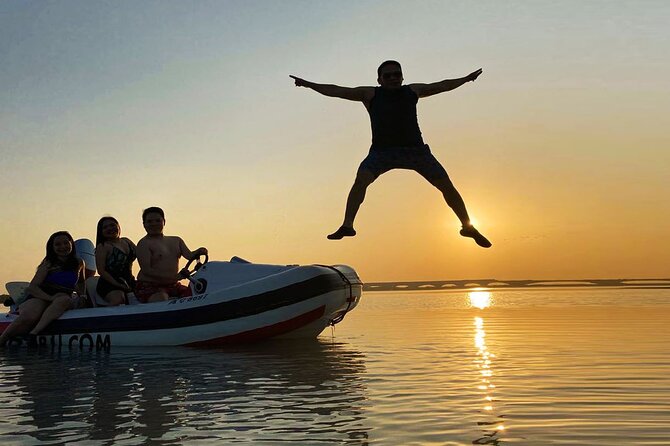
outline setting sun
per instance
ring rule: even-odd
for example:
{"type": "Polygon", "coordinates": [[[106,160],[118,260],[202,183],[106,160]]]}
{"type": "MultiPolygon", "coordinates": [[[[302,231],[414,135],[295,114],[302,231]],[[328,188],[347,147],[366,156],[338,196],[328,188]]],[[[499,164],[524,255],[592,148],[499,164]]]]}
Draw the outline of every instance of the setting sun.
{"type": "Polygon", "coordinates": [[[468,293],[469,302],[471,306],[476,308],[483,309],[489,307],[491,304],[491,293],[487,291],[472,291],[468,293]]]}

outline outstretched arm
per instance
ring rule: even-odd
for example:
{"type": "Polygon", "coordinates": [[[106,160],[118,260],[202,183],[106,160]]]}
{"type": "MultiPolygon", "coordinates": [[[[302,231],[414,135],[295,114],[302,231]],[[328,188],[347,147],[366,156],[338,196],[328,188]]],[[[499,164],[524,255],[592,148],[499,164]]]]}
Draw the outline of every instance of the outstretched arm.
{"type": "Polygon", "coordinates": [[[468,82],[476,80],[482,72],[482,68],[477,70],[462,78],[454,79],[448,79],[438,82],[427,84],[409,84],[410,88],[416,93],[418,97],[425,97],[453,90],[468,82]]]}
{"type": "Polygon", "coordinates": [[[319,84],[302,79],[292,75],[288,76],[295,80],[295,86],[309,88],[325,96],[341,98],[353,101],[368,102],[374,94],[374,87],[344,87],[331,84],[319,84]]]}

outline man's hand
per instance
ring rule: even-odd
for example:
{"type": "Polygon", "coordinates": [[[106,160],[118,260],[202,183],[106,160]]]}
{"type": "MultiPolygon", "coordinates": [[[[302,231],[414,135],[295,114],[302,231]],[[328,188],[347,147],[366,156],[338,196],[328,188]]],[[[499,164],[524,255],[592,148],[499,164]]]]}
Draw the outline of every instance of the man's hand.
{"type": "Polygon", "coordinates": [[[291,75],[288,76],[293,79],[294,79],[295,83],[295,86],[300,87],[306,87],[308,86],[308,82],[305,80],[301,78],[291,75]]]}
{"type": "Polygon", "coordinates": [[[203,247],[199,247],[194,253],[196,257],[202,256],[204,255],[208,255],[208,251],[207,248],[203,247]]]}
{"type": "Polygon", "coordinates": [[[466,76],[467,81],[474,81],[482,74],[482,70],[481,68],[473,72],[466,76]]]}

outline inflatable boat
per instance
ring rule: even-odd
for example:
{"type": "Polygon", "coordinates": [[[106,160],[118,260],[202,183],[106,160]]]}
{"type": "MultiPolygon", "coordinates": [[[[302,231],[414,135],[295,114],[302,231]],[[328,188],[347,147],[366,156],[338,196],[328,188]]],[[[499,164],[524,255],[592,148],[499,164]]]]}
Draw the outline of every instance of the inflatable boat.
{"type": "MultiPolygon", "coordinates": [[[[97,276],[86,281],[87,292],[95,307],[68,311],[46,328],[38,337],[38,344],[43,346],[101,350],[119,346],[212,346],[257,341],[270,338],[314,338],[327,327],[341,321],[359,302],[362,292],[362,283],[353,268],[343,265],[271,265],[250,263],[238,258],[228,261],[215,261],[196,264],[189,277],[192,296],[157,303],[139,304],[130,294],[132,304],[112,307],[104,306],[104,301],[94,293],[97,276]]],[[[13,298],[28,284],[24,282],[10,282],[6,287],[13,298]]],[[[4,318],[0,317],[0,333],[4,330],[17,315],[11,311],[4,318]]]]}

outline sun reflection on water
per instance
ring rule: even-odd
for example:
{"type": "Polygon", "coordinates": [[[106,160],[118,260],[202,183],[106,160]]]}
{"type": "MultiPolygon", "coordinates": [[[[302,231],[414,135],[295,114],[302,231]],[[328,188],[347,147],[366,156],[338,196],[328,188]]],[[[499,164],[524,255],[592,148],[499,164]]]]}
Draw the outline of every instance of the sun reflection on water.
{"type": "Polygon", "coordinates": [[[487,291],[471,291],[468,295],[470,301],[470,305],[475,308],[481,309],[485,309],[491,305],[491,293],[487,291]]]}
{"type": "MultiPolygon", "coordinates": [[[[493,394],[495,387],[492,381],[494,375],[493,366],[493,361],[496,355],[489,351],[486,342],[485,322],[483,317],[475,315],[474,320],[475,333],[474,331],[474,343],[477,350],[477,357],[475,361],[479,370],[480,378],[480,383],[476,388],[484,393],[483,399],[484,403],[481,408],[482,413],[486,415],[487,419],[478,423],[482,428],[483,435],[472,442],[474,444],[500,444],[501,439],[497,436],[506,429],[502,422],[505,415],[497,415],[495,404],[496,401],[493,394]]],[[[471,307],[483,310],[491,306],[492,302],[491,292],[478,290],[470,291],[468,295],[471,307]]]]}

